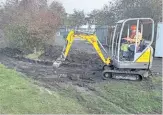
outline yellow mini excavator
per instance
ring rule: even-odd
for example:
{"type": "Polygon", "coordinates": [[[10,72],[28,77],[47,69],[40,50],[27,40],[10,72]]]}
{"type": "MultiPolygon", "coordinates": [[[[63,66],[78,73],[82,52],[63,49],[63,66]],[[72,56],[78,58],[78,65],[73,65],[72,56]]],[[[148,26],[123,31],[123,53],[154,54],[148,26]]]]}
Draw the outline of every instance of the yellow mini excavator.
{"type": "Polygon", "coordinates": [[[75,31],[73,30],[68,33],[66,40],[67,42],[63,50],[62,55],[52,64],[56,67],[59,67],[66,58],[68,54],[74,40],[74,39],[79,38],[86,40],[91,44],[92,44],[94,48],[103,62],[104,64],[103,69],[103,73],[102,78],[105,79],[112,78],[119,79],[136,80],[140,80],[145,77],[148,77],[150,74],[150,68],[152,67],[153,57],[153,49],[151,46],[153,41],[154,35],[154,23],[153,19],[149,18],[130,18],[132,19],[127,19],[118,21],[116,24],[114,32],[113,38],[111,38],[111,42],[112,46],[110,51],[111,53],[110,57],[105,57],[102,51],[100,42],[99,41],[95,33],[88,33],[79,31],[75,31]],[[132,37],[135,30],[135,34],[133,38],[131,38],[131,35],[132,37]],[[135,24],[134,32],[132,26],[133,28],[135,24]]]}

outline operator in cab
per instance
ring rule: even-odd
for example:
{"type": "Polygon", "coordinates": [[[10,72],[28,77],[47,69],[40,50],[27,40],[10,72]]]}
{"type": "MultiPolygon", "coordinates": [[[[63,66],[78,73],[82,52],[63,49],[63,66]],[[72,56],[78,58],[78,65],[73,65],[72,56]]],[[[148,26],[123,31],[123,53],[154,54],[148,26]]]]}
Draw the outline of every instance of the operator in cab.
{"type": "Polygon", "coordinates": [[[132,57],[133,58],[134,54],[132,53],[132,55],[133,56],[129,55],[131,54],[130,52],[136,52],[135,51],[136,41],[137,43],[136,51],[138,51],[140,47],[140,43],[142,40],[142,33],[141,33],[139,29],[138,31],[138,35],[137,32],[137,26],[136,25],[132,25],[130,29],[131,29],[131,33],[130,37],[123,38],[122,40],[126,42],[122,43],[121,49],[123,53],[123,57],[126,58],[131,58],[132,57]]]}
{"type": "Polygon", "coordinates": [[[131,27],[132,33],[131,31],[131,36],[123,39],[126,40],[130,43],[133,44],[135,44],[136,43],[136,39],[137,39],[137,46],[139,46],[142,39],[142,33],[141,33],[139,29],[138,31],[138,35],[136,34],[137,28],[137,26],[136,25],[132,25],[131,27]]]}

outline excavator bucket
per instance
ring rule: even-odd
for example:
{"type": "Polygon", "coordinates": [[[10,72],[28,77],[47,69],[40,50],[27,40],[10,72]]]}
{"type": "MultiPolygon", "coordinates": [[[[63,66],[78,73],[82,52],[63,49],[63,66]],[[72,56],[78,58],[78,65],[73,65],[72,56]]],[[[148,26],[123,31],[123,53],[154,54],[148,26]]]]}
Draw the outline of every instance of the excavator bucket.
{"type": "Polygon", "coordinates": [[[57,68],[61,66],[60,65],[65,61],[64,55],[62,55],[56,59],[53,63],[53,67],[57,68]]]}
{"type": "Polygon", "coordinates": [[[61,54],[53,63],[53,67],[58,68],[59,68],[62,63],[66,60],[66,57],[64,56],[65,48],[67,44],[66,44],[63,49],[62,53],[61,54]]]}

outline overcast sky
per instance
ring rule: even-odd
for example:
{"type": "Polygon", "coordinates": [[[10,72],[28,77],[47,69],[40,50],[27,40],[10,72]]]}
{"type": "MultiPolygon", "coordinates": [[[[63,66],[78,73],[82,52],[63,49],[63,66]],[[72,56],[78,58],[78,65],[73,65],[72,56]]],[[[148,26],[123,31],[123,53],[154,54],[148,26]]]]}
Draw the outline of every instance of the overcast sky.
{"type": "MultiPolygon", "coordinates": [[[[73,11],[73,9],[82,10],[84,10],[85,13],[87,13],[93,10],[94,9],[99,9],[103,7],[103,5],[109,3],[107,2],[112,0],[57,0],[60,1],[62,4],[63,2],[63,4],[65,8],[67,13],[72,13],[73,11]]],[[[48,1],[52,1],[54,0],[50,0],[48,1]]]]}

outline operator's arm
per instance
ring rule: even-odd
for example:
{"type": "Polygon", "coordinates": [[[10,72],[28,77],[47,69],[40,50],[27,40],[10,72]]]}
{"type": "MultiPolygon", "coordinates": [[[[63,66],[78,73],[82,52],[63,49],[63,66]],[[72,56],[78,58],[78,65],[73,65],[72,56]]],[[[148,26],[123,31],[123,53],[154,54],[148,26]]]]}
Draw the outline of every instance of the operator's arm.
{"type": "Polygon", "coordinates": [[[136,34],[132,39],[132,37],[130,38],[126,38],[126,40],[132,43],[135,43],[136,41],[136,37],[137,39],[137,41],[139,44],[142,39],[142,35],[139,31],[138,36],[138,38],[136,34]]]}

